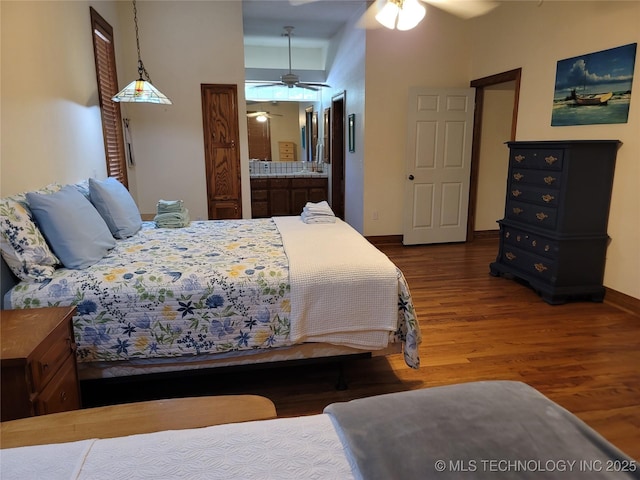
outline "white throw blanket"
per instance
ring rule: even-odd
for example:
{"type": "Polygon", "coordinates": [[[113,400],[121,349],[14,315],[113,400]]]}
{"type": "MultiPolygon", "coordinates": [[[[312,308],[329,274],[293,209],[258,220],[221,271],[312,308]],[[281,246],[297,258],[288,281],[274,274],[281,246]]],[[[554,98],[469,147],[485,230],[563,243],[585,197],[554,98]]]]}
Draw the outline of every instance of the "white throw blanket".
{"type": "Polygon", "coordinates": [[[289,260],[289,270],[291,289],[291,325],[290,336],[292,341],[323,342],[346,345],[367,349],[380,349],[388,346],[389,332],[396,330],[398,322],[398,274],[395,265],[382,253],[351,227],[340,219],[331,224],[306,224],[298,217],[273,217],[282,236],[285,250],[289,260]]]}

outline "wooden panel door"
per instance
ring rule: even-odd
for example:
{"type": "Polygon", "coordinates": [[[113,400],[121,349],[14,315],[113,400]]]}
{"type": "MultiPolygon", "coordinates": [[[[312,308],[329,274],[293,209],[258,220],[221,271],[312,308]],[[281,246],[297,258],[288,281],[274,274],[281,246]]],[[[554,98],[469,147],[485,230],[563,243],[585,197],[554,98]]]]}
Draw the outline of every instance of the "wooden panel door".
{"type": "Polygon", "coordinates": [[[209,219],[242,219],[240,158],[238,146],[239,136],[239,130],[237,104],[237,85],[227,85],[202,84],[201,89],[203,116],[203,125],[207,190],[208,215],[209,219]]]}
{"type": "Polygon", "coordinates": [[[403,241],[404,245],[457,242],[466,240],[474,108],[474,89],[421,88],[415,87],[409,90],[408,133],[408,149],[406,163],[407,178],[405,192],[404,232],[403,241]]]}

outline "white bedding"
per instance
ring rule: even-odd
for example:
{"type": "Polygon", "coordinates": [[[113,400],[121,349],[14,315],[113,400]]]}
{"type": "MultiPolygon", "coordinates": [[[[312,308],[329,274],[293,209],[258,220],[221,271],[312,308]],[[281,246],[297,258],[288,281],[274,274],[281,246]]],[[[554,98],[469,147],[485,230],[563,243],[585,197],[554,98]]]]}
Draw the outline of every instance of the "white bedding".
{"type": "Polygon", "coordinates": [[[232,424],[186,430],[168,431],[110,439],[98,439],[69,443],[7,449],[0,450],[1,478],[5,480],[45,479],[50,480],[97,479],[214,479],[299,480],[305,478],[350,480],[354,478],[355,467],[351,465],[329,416],[324,414],[310,416],[232,424]]]}
{"type": "Polygon", "coordinates": [[[273,217],[280,233],[289,262],[291,309],[290,339],[294,342],[325,342],[344,345],[358,345],[364,348],[380,349],[388,346],[389,332],[396,330],[398,321],[398,274],[396,266],[383,254],[346,223],[338,219],[335,223],[317,225],[304,223],[300,217],[273,217]],[[349,319],[348,325],[344,321],[345,317],[349,319]]]}

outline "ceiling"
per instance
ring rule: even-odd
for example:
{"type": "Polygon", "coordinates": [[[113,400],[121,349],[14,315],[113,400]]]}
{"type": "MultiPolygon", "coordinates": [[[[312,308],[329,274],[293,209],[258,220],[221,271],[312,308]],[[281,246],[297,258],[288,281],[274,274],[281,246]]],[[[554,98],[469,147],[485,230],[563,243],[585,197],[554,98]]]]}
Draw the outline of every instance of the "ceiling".
{"type": "Polygon", "coordinates": [[[293,35],[298,46],[322,44],[326,45],[340,30],[355,13],[363,10],[363,6],[368,2],[361,0],[243,0],[243,15],[245,44],[262,45],[282,45],[282,39],[283,27],[289,25],[295,28],[293,35]]]}

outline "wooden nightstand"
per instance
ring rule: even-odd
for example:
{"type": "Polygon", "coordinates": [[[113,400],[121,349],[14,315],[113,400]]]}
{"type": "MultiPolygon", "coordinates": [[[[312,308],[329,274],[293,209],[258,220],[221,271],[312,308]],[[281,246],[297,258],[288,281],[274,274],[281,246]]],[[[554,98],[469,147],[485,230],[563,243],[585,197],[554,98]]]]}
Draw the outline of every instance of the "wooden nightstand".
{"type": "Polygon", "coordinates": [[[46,308],[0,311],[1,355],[0,359],[1,373],[1,420],[5,421],[31,416],[79,409],[81,404],[75,352],[72,318],[76,311],[75,307],[53,307],[46,308]]]}

